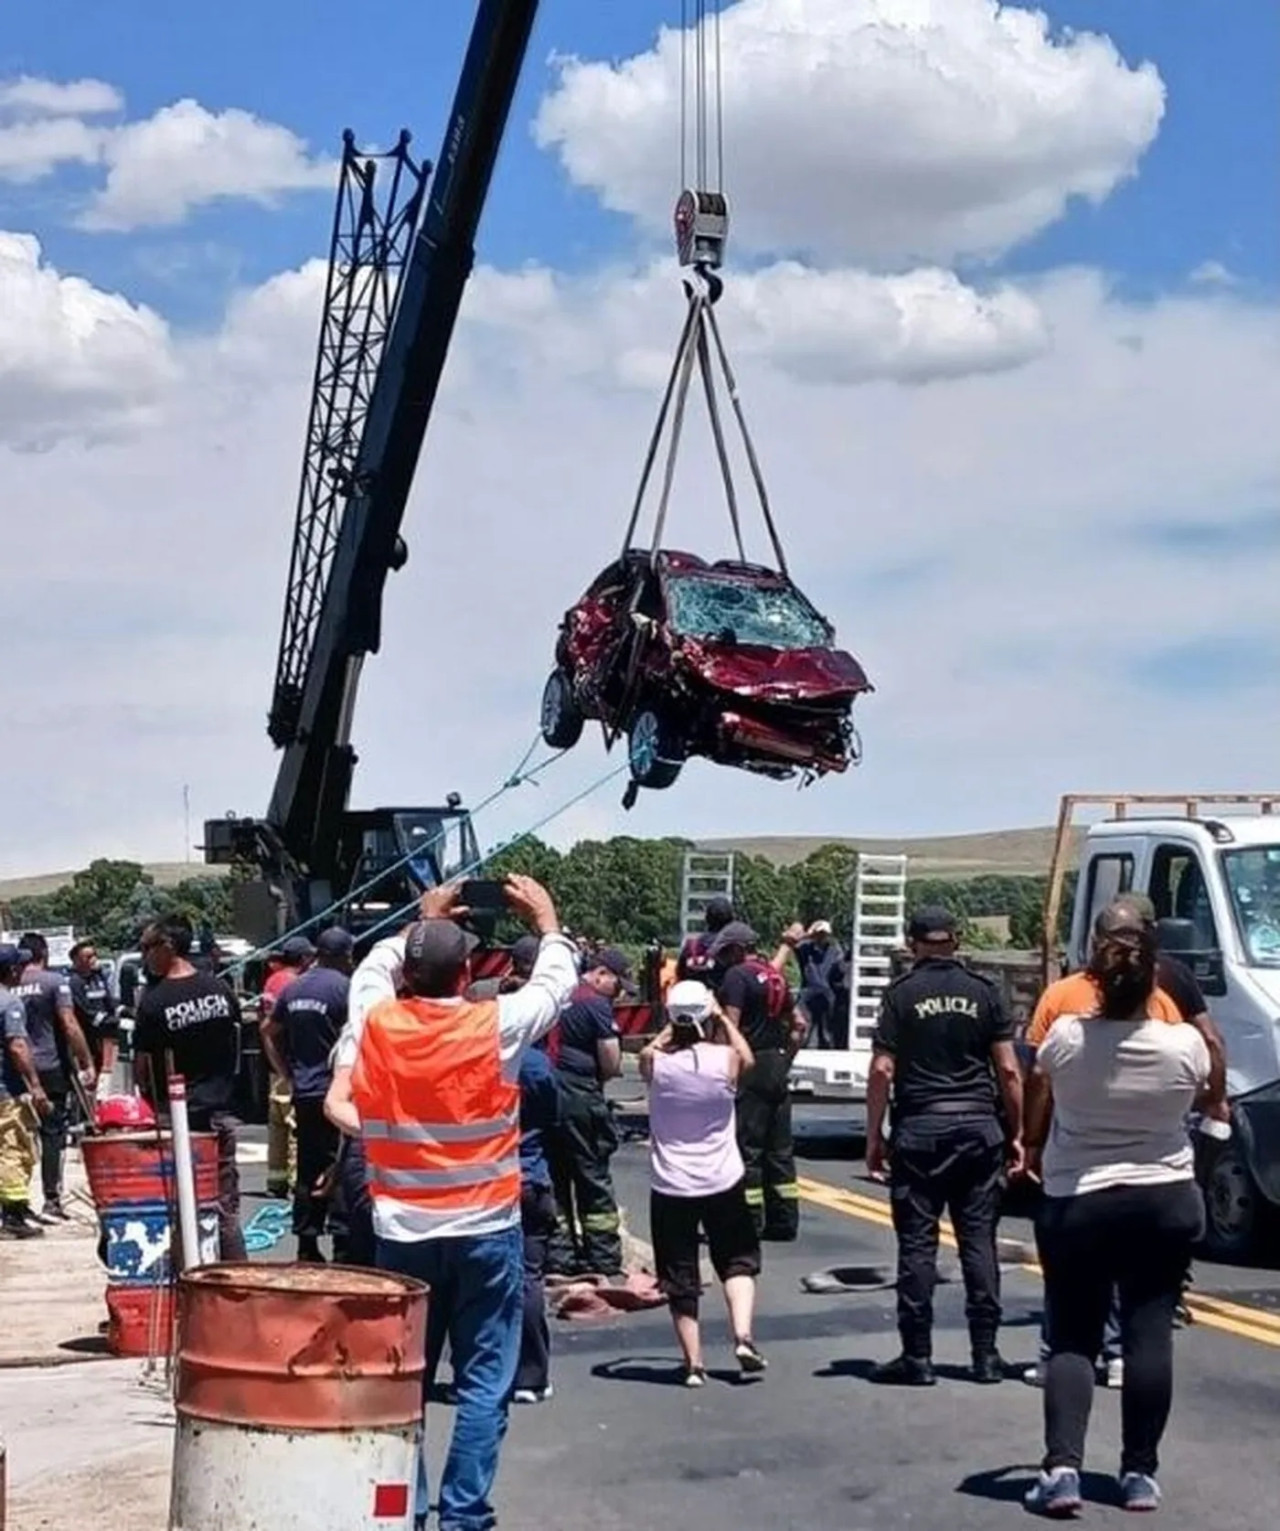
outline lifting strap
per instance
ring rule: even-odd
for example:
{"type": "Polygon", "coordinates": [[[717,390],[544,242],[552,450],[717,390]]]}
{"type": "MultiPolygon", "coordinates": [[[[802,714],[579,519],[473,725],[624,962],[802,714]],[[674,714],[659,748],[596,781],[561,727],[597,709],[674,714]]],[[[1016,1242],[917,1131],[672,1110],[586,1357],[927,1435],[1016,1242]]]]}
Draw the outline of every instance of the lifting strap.
{"type": "Polygon", "coordinates": [[[650,559],[653,564],[662,544],[691,381],[696,363],[703,387],[731,525],[739,559],[746,562],[739,503],[720,410],[716,376],[717,365],[742,438],[746,458],[778,570],[786,576],[787,565],[763,477],[714,309],[721,290],[720,279],[699,268],[685,282],[688,310],[644,462],[622,548],[623,558],[631,550],[645,499],[670,418],[662,480],[650,546],[650,559]]]}

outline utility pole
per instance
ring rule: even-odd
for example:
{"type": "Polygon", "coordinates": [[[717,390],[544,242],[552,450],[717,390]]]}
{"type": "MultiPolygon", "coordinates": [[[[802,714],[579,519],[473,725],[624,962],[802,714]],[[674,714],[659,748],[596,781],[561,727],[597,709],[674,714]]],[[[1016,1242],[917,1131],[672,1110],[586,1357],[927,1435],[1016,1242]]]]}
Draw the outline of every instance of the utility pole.
{"type": "Polygon", "coordinates": [[[183,784],[184,835],[184,860],[188,865],[191,860],[190,801],[190,790],[188,784],[183,784]]]}

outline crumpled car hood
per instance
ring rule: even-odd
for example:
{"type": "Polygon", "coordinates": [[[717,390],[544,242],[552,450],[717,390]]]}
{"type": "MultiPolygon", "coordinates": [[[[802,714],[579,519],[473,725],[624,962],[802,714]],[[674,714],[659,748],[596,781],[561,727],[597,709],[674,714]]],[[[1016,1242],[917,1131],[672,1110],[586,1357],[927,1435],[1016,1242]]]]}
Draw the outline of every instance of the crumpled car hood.
{"type": "Polygon", "coordinates": [[[677,661],[696,672],[706,684],[726,692],[769,701],[818,701],[848,699],[873,689],[857,659],[843,650],[823,648],[780,650],[756,646],[720,644],[687,638],[677,640],[673,646],[677,661]]]}

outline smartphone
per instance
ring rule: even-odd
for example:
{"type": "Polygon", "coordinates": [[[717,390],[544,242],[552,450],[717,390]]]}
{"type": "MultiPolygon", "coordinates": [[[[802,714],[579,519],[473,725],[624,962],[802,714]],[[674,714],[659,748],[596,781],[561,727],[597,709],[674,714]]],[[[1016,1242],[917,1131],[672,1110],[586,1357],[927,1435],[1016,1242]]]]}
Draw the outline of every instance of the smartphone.
{"type": "Polygon", "coordinates": [[[497,912],[505,910],[507,906],[505,887],[502,882],[494,880],[473,880],[464,882],[459,890],[458,899],[461,906],[473,912],[497,912]]]}

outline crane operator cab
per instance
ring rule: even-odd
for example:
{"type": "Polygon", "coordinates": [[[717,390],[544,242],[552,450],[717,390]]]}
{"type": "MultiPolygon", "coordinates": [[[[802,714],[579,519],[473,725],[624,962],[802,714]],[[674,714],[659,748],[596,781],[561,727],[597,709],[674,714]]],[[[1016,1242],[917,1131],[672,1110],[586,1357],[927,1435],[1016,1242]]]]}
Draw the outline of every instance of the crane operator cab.
{"type": "Polygon", "coordinates": [[[344,880],[353,895],[347,914],[348,927],[357,935],[429,888],[448,881],[476,866],[480,855],[472,820],[457,794],[450,794],[444,807],[387,808],[349,811],[344,818],[339,858],[344,880]]]}

